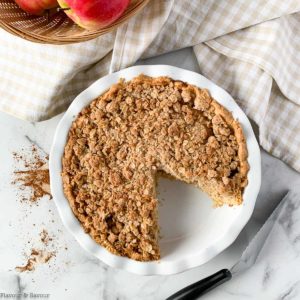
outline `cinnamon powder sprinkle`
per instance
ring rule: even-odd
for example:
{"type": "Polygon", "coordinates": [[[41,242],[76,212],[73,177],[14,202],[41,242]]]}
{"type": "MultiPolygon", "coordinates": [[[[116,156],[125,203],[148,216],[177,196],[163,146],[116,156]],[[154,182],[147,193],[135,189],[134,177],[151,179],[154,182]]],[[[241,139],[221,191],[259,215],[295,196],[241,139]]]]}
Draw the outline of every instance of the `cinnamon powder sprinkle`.
{"type": "Polygon", "coordinates": [[[21,197],[21,200],[24,201],[28,200],[31,202],[36,202],[43,197],[48,195],[51,200],[52,197],[50,193],[50,181],[48,165],[48,156],[42,157],[35,145],[32,145],[30,149],[29,155],[22,154],[15,152],[13,154],[14,159],[18,162],[23,164],[26,170],[18,170],[14,172],[15,178],[12,184],[16,185],[22,190],[29,189],[31,190],[31,194],[29,198],[24,196],[21,197]]]}
{"type": "Polygon", "coordinates": [[[48,230],[43,229],[41,233],[40,234],[40,238],[42,243],[46,246],[50,245],[49,244],[49,242],[51,242],[53,240],[49,235],[47,231],[48,230]]]}
{"type": "Polygon", "coordinates": [[[30,271],[34,271],[37,264],[43,264],[48,262],[55,254],[54,252],[48,252],[41,250],[32,249],[26,265],[22,266],[17,266],[15,269],[20,272],[30,271]]]}
{"type": "Polygon", "coordinates": [[[50,185],[49,170],[29,170],[27,171],[16,171],[15,173],[18,178],[15,180],[18,182],[24,187],[28,187],[32,189],[32,194],[29,200],[33,202],[35,202],[44,196],[48,195],[51,199],[51,195],[48,190],[46,185],[50,185]]]}

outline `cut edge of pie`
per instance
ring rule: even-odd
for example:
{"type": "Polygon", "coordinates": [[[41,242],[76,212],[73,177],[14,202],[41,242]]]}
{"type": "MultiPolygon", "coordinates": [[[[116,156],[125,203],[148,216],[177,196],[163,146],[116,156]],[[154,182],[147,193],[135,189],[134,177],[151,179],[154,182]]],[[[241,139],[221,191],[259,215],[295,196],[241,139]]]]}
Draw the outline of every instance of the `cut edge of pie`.
{"type": "MultiPolygon", "coordinates": [[[[158,241],[159,232],[157,199],[155,186],[157,171],[162,170],[176,179],[196,185],[211,197],[215,207],[225,204],[230,206],[242,204],[243,191],[247,183],[247,175],[249,168],[247,160],[248,156],[246,142],[241,125],[228,110],[211,97],[208,91],[186,83],[166,77],[160,77],[154,78],[143,75],[139,76],[127,82],[122,80],[96,99],[81,112],[71,126],[62,160],[63,166],[62,174],[64,193],[69,202],[73,212],[80,222],[84,230],[98,243],[114,254],[124,256],[141,261],[159,260],[160,256],[158,241]],[[208,125],[207,130],[212,135],[204,138],[206,151],[210,150],[217,151],[215,147],[208,145],[210,141],[220,143],[217,136],[225,137],[226,143],[234,143],[235,158],[234,162],[239,164],[231,175],[216,179],[215,170],[206,169],[205,176],[191,176],[192,172],[188,169],[179,172],[174,165],[162,156],[155,167],[154,171],[145,169],[145,178],[137,170],[137,174],[127,166],[120,170],[104,166],[106,162],[100,162],[109,183],[105,186],[100,181],[99,186],[101,191],[97,197],[97,183],[92,173],[94,168],[92,159],[86,160],[88,154],[93,158],[96,152],[91,151],[94,144],[93,135],[94,125],[89,125],[98,123],[95,130],[102,130],[102,118],[106,120],[107,116],[111,117],[111,123],[106,129],[108,133],[112,128],[111,124],[120,125],[113,118],[118,118],[118,112],[114,111],[114,103],[118,103],[119,110],[125,100],[127,106],[137,105],[139,101],[138,97],[133,96],[136,88],[143,95],[143,89],[149,89],[155,91],[155,87],[162,88],[162,93],[173,89],[177,99],[172,98],[175,104],[181,100],[179,118],[191,115],[198,120],[193,111],[197,110],[202,114],[208,125]],[[120,194],[117,193],[121,185],[131,181],[144,183],[147,194],[142,194],[140,188],[135,191],[120,188],[120,194]],[[122,198],[127,197],[125,203],[127,207],[118,212],[119,206],[118,196],[122,198]],[[110,198],[103,195],[107,191],[114,195],[110,198]],[[128,172],[134,173],[129,181],[127,177],[128,172]],[[187,115],[180,110],[186,105],[187,115]],[[129,97],[122,99],[122,92],[129,97]],[[101,192],[104,204],[104,209],[100,197],[101,192]],[[94,203],[89,199],[94,199],[99,205],[94,203]],[[131,194],[137,199],[130,199],[131,194]],[[234,188],[228,188],[231,184],[234,188]],[[85,131],[84,126],[89,129],[85,131]],[[231,180],[230,176],[236,180],[231,180]],[[141,206],[137,206],[139,202],[141,206]]],[[[169,129],[173,126],[172,121],[166,130],[169,134],[169,129]]],[[[176,154],[175,146],[168,149],[176,154]]],[[[136,162],[136,157],[132,156],[132,165],[136,162]]],[[[115,153],[116,160],[120,151],[115,153]]],[[[186,127],[190,126],[187,119],[186,127]]],[[[107,154],[107,160],[112,159],[107,154]]],[[[131,189],[135,186],[128,184],[131,189]]],[[[156,156],[152,163],[157,160],[156,156]]]]}

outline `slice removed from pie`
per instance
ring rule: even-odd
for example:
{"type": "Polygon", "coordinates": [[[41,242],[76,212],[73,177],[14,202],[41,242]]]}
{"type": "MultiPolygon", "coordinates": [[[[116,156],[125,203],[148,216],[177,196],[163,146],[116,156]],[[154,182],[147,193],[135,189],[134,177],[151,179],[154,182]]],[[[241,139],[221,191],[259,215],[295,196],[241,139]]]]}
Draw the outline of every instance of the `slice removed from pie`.
{"type": "Polygon", "coordinates": [[[62,160],[63,166],[62,176],[65,194],[75,215],[81,223],[85,231],[98,243],[113,253],[141,261],[156,260],[160,258],[158,239],[158,202],[155,189],[158,172],[163,172],[177,179],[197,186],[209,195],[215,206],[230,205],[238,205],[242,203],[243,190],[247,184],[247,175],[248,169],[246,144],[241,125],[233,118],[231,113],[210,96],[208,91],[186,83],[165,77],[152,78],[143,74],[129,81],[121,80],[83,109],[71,126],[62,160]]]}

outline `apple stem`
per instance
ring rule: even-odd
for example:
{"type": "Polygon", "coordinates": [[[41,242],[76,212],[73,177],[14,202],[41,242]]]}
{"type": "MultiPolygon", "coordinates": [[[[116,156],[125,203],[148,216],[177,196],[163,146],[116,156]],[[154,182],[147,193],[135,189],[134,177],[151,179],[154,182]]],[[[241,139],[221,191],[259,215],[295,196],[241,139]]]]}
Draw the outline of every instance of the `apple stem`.
{"type": "Polygon", "coordinates": [[[48,8],[46,11],[47,22],[49,23],[50,19],[50,11],[48,8]]]}
{"type": "Polygon", "coordinates": [[[63,8],[59,7],[58,9],[57,7],[57,11],[66,11],[71,9],[69,7],[63,8]]]}

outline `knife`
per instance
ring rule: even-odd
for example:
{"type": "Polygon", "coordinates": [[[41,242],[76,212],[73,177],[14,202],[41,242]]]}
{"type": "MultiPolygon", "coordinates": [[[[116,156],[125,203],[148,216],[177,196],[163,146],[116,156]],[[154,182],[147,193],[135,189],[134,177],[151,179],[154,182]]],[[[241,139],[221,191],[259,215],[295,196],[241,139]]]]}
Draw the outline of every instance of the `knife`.
{"type": "Polygon", "coordinates": [[[255,236],[246,248],[238,262],[230,269],[223,269],[207,277],[184,288],[180,290],[166,299],[167,300],[194,300],[210,291],[220,285],[228,281],[232,278],[245,271],[255,264],[260,252],[263,247],[266,240],[271,231],[278,215],[284,202],[285,201],[281,201],[279,205],[275,209],[271,215],[268,219],[256,234],[255,236]]]}

